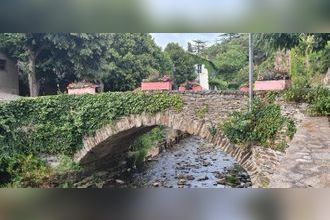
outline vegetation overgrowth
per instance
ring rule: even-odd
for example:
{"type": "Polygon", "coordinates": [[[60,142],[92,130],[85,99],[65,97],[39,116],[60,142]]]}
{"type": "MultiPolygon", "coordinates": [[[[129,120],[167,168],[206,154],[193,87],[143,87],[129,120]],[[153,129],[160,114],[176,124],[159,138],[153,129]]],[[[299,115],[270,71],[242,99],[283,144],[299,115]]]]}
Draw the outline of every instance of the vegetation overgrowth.
{"type": "MultiPolygon", "coordinates": [[[[38,159],[41,154],[50,155],[61,155],[72,156],[82,145],[82,140],[84,136],[93,134],[96,130],[104,125],[112,122],[122,116],[133,114],[139,114],[143,112],[150,113],[155,113],[170,108],[180,111],[183,103],[181,97],[177,95],[170,95],[167,93],[139,93],[104,93],[96,95],[83,95],[79,96],[63,95],[34,98],[26,98],[6,103],[0,104],[0,183],[10,182],[17,176],[21,176],[27,166],[22,167],[25,163],[36,168],[43,167],[44,162],[38,159]],[[26,162],[27,159],[31,162],[26,162]]],[[[30,167],[32,173],[34,169],[30,167]]]]}
{"type": "Polygon", "coordinates": [[[149,132],[148,133],[141,136],[136,139],[130,149],[129,154],[129,160],[133,166],[138,166],[142,164],[145,160],[148,154],[148,151],[154,147],[155,147],[163,141],[165,140],[166,135],[164,127],[160,126],[155,128],[154,128],[149,132]]]}
{"type": "Polygon", "coordinates": [[[294,122],[290,119],[281,115],[280,106],[274,103],[273,96],[268,96],[265,100],[255,99],[251,111],[233,112],[224,123],[220,125],[225,135],[229,138],[232,143],[239,144],[244,146],[255,145],[259,145],[277,150],[284,150],[283,143],[292,138],[296,130],[294,122]]]}

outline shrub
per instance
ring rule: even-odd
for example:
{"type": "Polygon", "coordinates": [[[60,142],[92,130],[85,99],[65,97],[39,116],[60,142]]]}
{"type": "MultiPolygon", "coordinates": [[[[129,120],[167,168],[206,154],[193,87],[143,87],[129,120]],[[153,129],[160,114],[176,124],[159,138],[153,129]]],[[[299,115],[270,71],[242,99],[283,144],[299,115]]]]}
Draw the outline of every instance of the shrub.
{"type": "Polygon", "coordinates": [[[291,138],[293,137],[292,132],[295,132],[295,128],[292,128],[294,125],[293,121],[281,115],[280,106],[275,104],[271,102],[263,102],[259,100],[254,100],[253,107],[251,111],[241,112],[234,112],[225,122],[222,126],[223,131],[232,143],[239,144],[259,144],[266,147],[270,147],[274,149],[277,149],[275,142],[277,135],[284,126],[288,126],[287,130],[285,135],[291,138]]]}
{"type": "Polygon", "coordinates": [[[58,174],[65,174],[69,172],[77,172],[81,171],[81,169],[80,165],[75,162],[74,161],[71,157],[65,155],[61,155],[59,158],[59,165],[56,167],[55,172],[58,174]]]}
{"type": "Polygon", "coordinates": [[[163,127],[156,127],[146,134],[141,136],[135,140],[133,144],[129,153],[129,158],[132,164],[135,165],[139,165],[144,161],[146,156],[147,156],[149,150],[154,147],[158,144],[165,139],[165,131],[163,127]]]}
{"type": "Polygon", "coordinates": [[[294,84],[286,90],[284,91],[283,96],[284,100],[287,101],[291,101],[300,103],[301,102],[306,102],[306,98],[310,89],[309,85],[307,83],[301,82],[302,83],[298,83],[294,84]]]}
{"type": "Polygon", "coordinates": [[[3,179],[0,179],[0,186],[19,187],[40,187],[49,176],[51,171],[48,166],[46,166],[45,162],[39,159],[31,154],[20,154],[16,153],[11,155],[2,154],[0,158],[0,173],[7,178],[3,179]]]}
{"type": "Polygon", "coordinates": [[[306,99],[309,104],[310,102],[309,108],[308,110],[311,115],[318,116],[330,116],[330,90],[324,87],[318,86],[309,91],[310,92],[306,95],[306,99]]]}
{"type": "Polygon", "coordinates": [[[320,86],[315,87],[311,88],[304,88],[296,86],[294,86],[287,89],[283,95],[283,97],[286,101],[305,102],[310,104],[308,110],[308,111],[311,115],[318,116],[329,116],[330,114],[330,90],[324,87],[320,86]]]}

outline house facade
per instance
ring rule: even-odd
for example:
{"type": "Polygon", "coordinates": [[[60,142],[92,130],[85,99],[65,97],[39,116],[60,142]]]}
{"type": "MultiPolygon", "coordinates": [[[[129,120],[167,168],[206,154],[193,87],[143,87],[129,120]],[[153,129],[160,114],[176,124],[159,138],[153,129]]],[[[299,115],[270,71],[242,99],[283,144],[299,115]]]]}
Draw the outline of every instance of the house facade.
{"type": "Polygon", "coordinates": [[[196,80],[200,85],[202,88],[202,90],[209,90],[209,77],[208,70],[206,69],[204,64],[197,64],[196,66],[195,64],[195,69],[197,76],[196,80]]]}
{"type": "Polygon", "coordinates": [[[18,73],[16,65],[16,63],[3,53],[0,52],[0,91],[1,93],[5,93],[17,95],[19,94],[19,84],[18,73]]]}

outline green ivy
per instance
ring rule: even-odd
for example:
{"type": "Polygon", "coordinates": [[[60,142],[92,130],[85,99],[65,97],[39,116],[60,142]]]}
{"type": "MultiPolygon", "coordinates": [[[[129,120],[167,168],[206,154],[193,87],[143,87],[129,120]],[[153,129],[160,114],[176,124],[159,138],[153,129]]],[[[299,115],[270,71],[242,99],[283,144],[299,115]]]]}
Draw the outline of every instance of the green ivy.
{"type": "Polygon", "coordinates": [[[63,95],[44,97],[33,99],[22,99],[5,104],[0,104],[0,149],[9,148],[9,150],[17,151],[71,155],[77,151],[82,145],[82,138],[86,135],[92,135],[96,130],[122,116],[127,116],[131,114],[139,114],[143,112],[154,113],[162,111],[169,108],[180,110],[183,104],[181,97],[177,95],[170,95],[167,93],[135,93],[127,92],[125,93],[104,93],[96,95],[83,95],[77,96],[63,95]]]}

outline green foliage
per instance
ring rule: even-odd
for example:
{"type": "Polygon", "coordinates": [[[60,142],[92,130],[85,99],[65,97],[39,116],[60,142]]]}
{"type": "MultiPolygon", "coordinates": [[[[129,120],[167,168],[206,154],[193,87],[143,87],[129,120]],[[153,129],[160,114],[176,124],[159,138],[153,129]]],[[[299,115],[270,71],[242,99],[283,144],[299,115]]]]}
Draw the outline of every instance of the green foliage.
{"type": "Polygon", "coordinates": [[[57,166],[56,167],[55,171],[56,173],[62,175],[60,174],[65,174],[69,172],[77,172],[81,171],[81,169],[80,165],[75,162],[74,161],[71,157],[64,155],[60,155],[59,158],[59,165],[57,166]]]}
{"type": "Polygon", "coordinates": [[[178,86],[183,83],[187,81],[191,81],[195,79],[196,78],[194,65],[195,65],[193,57],[188,53],[181,47],[176,43],[170,43],[166,46],[165,51],[165,53],[167,53],[169,57],[170,57],[175,68],[174,77],[174,82],[176,86],[178,86]]]}
{"type": "Polygon", "coordinates": [[[330,90],[327,88],[320,86],[315,87],[311,88],[302,88],[295,86],[293,86],[284,92],[283,97],[286,101],[303,102],[309,103],[309,106],[308,111],[310,115],[317,116],[329,116],[330,114],[330,90]]]}
{"type": "Polygon", "coordinates": [[[82,137],[86,135],[92,135],[95,130],[106,124],[108,124],[119,117],[134,114],[139,114],[143,112],[154,113],[170,108],[177,110],[181,110],[183,103],[181,97],[177,95],[170,95],[167,93],[156,93],[152,94],[140,93],[103,93],[96,95],[84,95],[78,96],[62,95],[47,97],[42,97],[35,99],[22,99],[5,104],[0,104],[0,150],[6,148],[16,151],[71,155],[82,146],[82,137]]]}
{"type": "Polygon", "coordinates": [[[148,133],[137,138],[133,144],[129,153],[129,157],[132,162],[133,165],[138,165],[142,164],[143,161],[144,163],[145,158],[147,155],[149,150],[154,147],[158,144],[165,139],[165,131],[163,127],[157,127],[153,129],[148,133]]]}
{"type": "Polygon", "coordinates": [[[215,44],[211,46],[204,50],[203,56],[208,58],[209,62],[214,63],[214,70],[212,75],[210,78],[210,85],[220,87],[220,89],[238,89],[240,85],[246,83],[248,78],[248,40],[246,34],[237,34],[230,37],[230,34],[225,40],[215,44]]]}
{"type": "Polygon", "coordinates": [[[112,122],[119,117],[134,114],[139,114],[143,112],[154,113],[170,108],[172,108],[178,111],[182,108],[183,103],[181,97],[177,95],[170,95],[167,93],[155,93],[151,94],[141,93],[104,93],[96,95],[86,95],[76,96],[62,95],[19,100],[0,104],[0,184],[11,183],[27,185],[28,181],[31,186],[36,186],[41,183],[42,178],[47,174],[47,166],[38,157],[39,154],[61,155],[61,164],[58,169],[60,173],[69,170],[78,170],[79,168],[68,156],[72,156],[77,150],[81,148],[83,136],[88,135],[92,135],[96,130],[104,125],[112,122]]]}
{"type": "Polygon", "coordinates": [[[151,74],[158,73],[162,75],[172,71],[172,62],[168,54],[162,52],[160,48],[154,42],[150,34],[144,33],[116,33],[112,35],[112,40],[109,46],[106,56],[103,61],[101,79],[104,84],[105,91],[123,91],[132,90],[140,86],[141,81],[146,78],[151,74]]]}
{"type": "Polygon", "coordinates": [[[12,57],[17,59],[20,70],[24,75],[31,74],[36,75],[36,84],[40,84],[41,94],[46,93],[56,94],[57,88],[57,83],[64,91],[68,83],[80,79],[92,80],[99,79],[99,75],[102,61],[109,49],[111,38],[111,34],[103,34],[93,33],[89,34],[83,33],[2,33],[0,36],[0,51],[3,51],[12,57]],[[32,72],[28,67],[29,63],[35,67],[35,72],[32,72]],[[31,64],[31,60],[35,60],[35,64],[31,64]]]}
{"type": "Polygon", "coordinates": [[[37,158],[31,154],[25,154],[21,152],[10,153],[1,151],[0,158],[0,186],[15,187],[40,187],[50,174],[50,170],[43,161],[37,158]]]}
{"type": "Polygon", "coordinates": [[[234,112],[227,120],[222,126],[223,131],[230,141],[236,144],[259,144],[266,147],[270,147],[276,149],[275,139],[283,127],[289,125],[290,128],[287,131],[285,135],[292,138],[292,132],[294,132],[294,126],[293,122],[289,119],[281,115],[280,106],[275,104],[271,102],[263,102],[259,100],[255,100],[253,106],[252,111],[242,112],[234,112]]]}
{"type": "Polygon", "coordinates": [[[201,107],[196,109],[195,112],[196,116],[201,119],[204,118],[206,113],[208,113],[209,107],[208,109],[208,105],[204,105],[201,107]]]}
{"type": "Polygon", "coordinates": [[[212,136],[213,138],[215,136],[217,131],[217,127],[212,125],[213,126],[211,126],[208,128],[210,133],[212,136]]]}
{"type": "Polygon", "coordinates": [[[216,87],[219,90],[224,90],[228,89],[228,82],[223,80],[219,78],[211,78],[209,81],[209,85],[214,88],[216,87]]]}
{"type": "Polygon", "coordinates": [[[319,86],[310,90],[308,94],[306,96],[306,101],[311,104],[310,105],[308,110],[311,115],[318,116],[330,116],[330,91],[329,89],[324,87],[319,86]]]}
{"type": "Polygon", "coordinates": [[[75,96],[63,95],[47,97],[42,97],[35,99],[23,99],[5,104],[0,104],[0,139],[1,147],[8,147],[12,149],[23,151],[43,153],[72,155],[77,149],[81,147],[83,135],[92,135],[94,131],[103,125],[110,123],[119,117],[132,114],[138,114],[143,112],[154,113],[170,108],[180,110],[183,104],[180,96],[164,93],[147,94],[143,93],[104,93],[97,95],[89,95],[75,96]]]}

